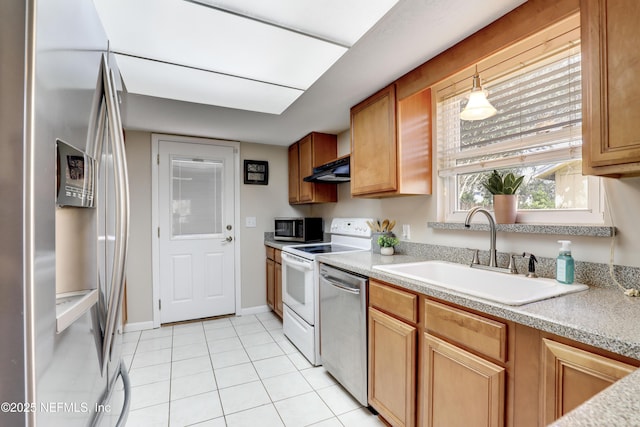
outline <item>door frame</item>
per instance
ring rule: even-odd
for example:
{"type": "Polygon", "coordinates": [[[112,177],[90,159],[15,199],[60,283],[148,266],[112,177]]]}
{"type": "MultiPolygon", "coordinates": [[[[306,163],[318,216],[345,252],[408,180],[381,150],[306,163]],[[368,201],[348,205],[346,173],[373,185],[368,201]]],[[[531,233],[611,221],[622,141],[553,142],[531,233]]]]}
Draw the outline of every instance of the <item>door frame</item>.
{"type": "Polygon", "coordinates": [[[151,182],[152,186],[151,201],[152,271],[152,290],[153,328],[161,327],[159,302],[161,293],[160,287],[159,268],[160,261],[159,256],[159,240],[157,232],[159,225],[159,193],[158,170],[159,142],[164,141],[234,148],[233,164],[234,168],[234,221],[235,225],[234,236],[235,243],[234,250],[235,263],[234,272],[235,314],[241,314],[241,279],[240,222],[240,143],[236,141],[229,141],[205,138],[152,133],[151,160],[151,182]]]}

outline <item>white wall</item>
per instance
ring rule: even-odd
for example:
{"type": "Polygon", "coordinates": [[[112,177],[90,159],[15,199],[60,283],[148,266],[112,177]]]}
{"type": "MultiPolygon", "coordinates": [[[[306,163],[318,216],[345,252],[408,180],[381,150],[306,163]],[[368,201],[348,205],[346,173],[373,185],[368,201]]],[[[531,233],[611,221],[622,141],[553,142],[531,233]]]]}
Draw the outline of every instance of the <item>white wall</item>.
{"type": "MultiPolygon", "coordinates": [[[[241,142],[241,165],[244,159],[269,161],[270,178],[267,186],[241,184],[240,197],[240,231],[242,282],[241,304],[243,309],[265,305],[265,275],[263,238],[265,231],[273,231],[274,216],[319,215],[328,220],[334,217],[353,217],[394,218],[397,222],[396,234],[400,233],[402,223],[411,226],[411,241],[460,247],[488,249],[488,237],[482,232],[450,231],[434,230],[427,227],[427,222],[437,220],[437,198],[434,184],[434,195],[402,197],[383,199],[359,199],[350,197],[350,183],[338,184],[338,203],[293,207],[288,204],[287,147],[241,142]],[[256,217],[257,226],[253,228],[246,227],[246,217],[256,217]]],[[[128,131],[126,135],[131,189],[131,249],[127,272],[128,322],[144,322],[152,320],[151,283],[151,132],[128,131]]],[[[615,264],[640,267],[640,232],[636,224],[640,207],[640,178],[619,180],[605,179],[605,187],[611,207],[611,216],[619,234],[615,240],[615,264]]],[[[539,256],[552,257],[557,256],[558,240],[563,236],[505,233],[498,233],[497,247],[501,252],[532,252],[539,256]]],[[[604,263],[609,261],[611,242],[610,238],[570,237],[574,242],[573,253],[576,260],[604,263]]],[[[339,156],[350,152],[349,131],[339,134],[339,156]]]]}
{"type": "MultiPolygon", "coordinates": [[[[488,249],[488,236],[483,232],[435,230],[427,227],[427,221],[437,221],[437,181],[435,179],[432,196],[413,196],[382,199],[355,199],[350,196],[350,183],[339,184],[338,204],[313,206],[312,213],[329,219],[333,217],[368,216],[376,218],[388,218],[397,220],[396,235],[400,234],[402,224],[409,224],[411,229],[411,241],[425,243],[461,247],[488,249]]],[[[605,178],[605,188],[609,201],[613,223],[618,228],[618,235],[615,240],[615,264],[640,267],[640,228],[637,224],[640,210],[640,178],[618,180],[605,178]]],[[[508,233],[498,233],[497,247],[499,251],[520,253],[526,251],[545,257],[556,257],[559,244],[555,243],[564,236],[508,233]]],[[[608,263],[610,258],[611,238],[569,237],[573,242],[573,255],[577,260],[602,263],[608,263]]],[[[349,150],[349,131],[339,134],[339,155],[347,154],[349,150]]]]}
{"type": "Polygon", "coordinates": [[[266,304],[266,283],[264,237],[264,232],[274,232],[273,218],[279,216],[300,216],[309,215],[309,207],[305,206],[294,207],[288,204],[288,168],[287,147],[259,144],[241,143],[241,165],[245,159],[256,160],[267,160],[269,164],[269,182],[268,186],[258,185],[241,185],[240,222],[242,281],[242,308],[249,308],[266,304]],[[253,228],[246,227],[246,217],[257,217],[257,227],[253,228]]]}
{"type": "MultiPolygon", "coordinates": [[[[241,168],[244,159],[269,161],[269,185],[243,185],[241,175],[240,198],[240,206],[239,243],[241,247],[241,305],[243,309],[265,305],[266,301],[264,231],[273,231],[273,217],[278,216],[308,215],[310,210],[308,206],[293,207],[288,204],[288,180],[287,147],[260,144],[240,143],[241,168]],[[253,229],[245,226],[247,217],[256,217],[257,226],[253,229]]],[[[127,311],[129,323],[148,322],[152,320],[152,273],[151,244],[153,236],[151,225],[151,133],[140,131],[126,131],[126,147],[130,184],[131,209],[130,248],[127,269],[127,311]]]]}
{"type": "Polygon", "coordinates": [[[152,301],[152,262],[151,243],[152,239],[151,220],[151,134],[147,132],[125,131],[128,172],[130,183],[130,230],[129,247],[126,278],[127,322],[134,323],[151,321],[153,316],[152,301]]]}

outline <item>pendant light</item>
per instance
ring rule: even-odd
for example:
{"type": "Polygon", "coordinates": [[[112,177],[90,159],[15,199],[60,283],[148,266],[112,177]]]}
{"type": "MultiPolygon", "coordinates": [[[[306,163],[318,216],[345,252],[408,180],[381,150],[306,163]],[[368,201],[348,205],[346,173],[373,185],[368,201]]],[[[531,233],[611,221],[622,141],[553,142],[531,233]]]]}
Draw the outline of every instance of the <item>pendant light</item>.
{"type": "Polygon", "coordinates": [[[463,120],[473,121],[482,120],[494,116],[497,112],[497,111],[486,98],[486,94],[481,86],[479,74],[477,70],[477,64],[473,78],[473,84],[468,103],[464,109],[460,114],[460,118],[463,120]]]}

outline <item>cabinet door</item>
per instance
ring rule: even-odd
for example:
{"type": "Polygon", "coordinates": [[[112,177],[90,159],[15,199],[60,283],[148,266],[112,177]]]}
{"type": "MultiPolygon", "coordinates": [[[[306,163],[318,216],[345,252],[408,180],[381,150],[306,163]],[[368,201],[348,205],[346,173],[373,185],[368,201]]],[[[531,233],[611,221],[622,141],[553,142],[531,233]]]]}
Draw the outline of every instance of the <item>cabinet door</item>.
{"type": "Polygon", "coordinates": [[[313,152],[313,145],[312,134],[308,135],[298,143],[299,149],[299,202],[304,203],[310,202],[314,200],[314,185],[315,184],[303,181],[303,178],[312,175],[314,166],[313,163],[314,159],[313,152]]]}
{"type": "Polygon", "coordinates": [[[403,194],[431,194],[432,186],[432,132],[431,89],[426,89],[397,101],[398,167],[398,191],[403,194]]]}
{"type": "Polygon", "coordinates": [[[640,51],[637,47],[637,41],[640,37],[640,3],[636,0],[580,0],[581,12],[583,93],[583,150],[584,172],[599,175],[640,174],[640,129],[637,125],[637,119],[640,114],[640,107],[638,103],[640,96],[640,83],[637,76],[637,66],[640,61],[640,51]]]}
{"type": "Polygon", "coordinates": [[[274,312],[282,318],[283,316],[282,286],[282,267],[281,263],[275,263],[275,281],[274,285],[275,291],[274,312]]]}
{"type": "Polygon", "coordinates": [[[337,139],[336,135],[312,132],[301,140],[291,145],[288,152],[289,174],[289,204],[337,202],[337,184],[313,183],[306,182],[302,179],[313,174],[313,168],[337,159],[337,139]]]}
{"type": "Polygon", "coordinates": [[[422,397],[421,419],[424,426],[466,427],[471,426],[504,426],[505,398],[505,369],[424,332],[422,339],[421,385],[422,397]]]}
{"type": "Polygon", "coordinates": [[[415,425],[416,361],[416,328],[383,313],[373,308],[369,308],[369,404],[379,412],[385,420],[395,427],[415,425]]]}
{"type": "Polygon", "coordinates": [[[543,359],[542,363],[543,381],[542,388],[543,392],[542,419],[546,425],[570,411],[607,387],[635,370],[633,366],[602,356],[567,345],[543,338],[543,359]]]}
{"type": "Polygon", "coordinates": [[[351,195],[368,195],[377,193],[392,192],[397,190],[397,163],[395,86],[391,85],[355,106],[351,110],[351,195]]]}
{"type": "Polygon", "coordinates": [[[271,259],[266,259],[266,294],[267,304],[270,308],[274,309],[275,295],[275,262],[271,259]]]}
{"type": "Polygon", "coordinates": [[[300,182],[299,173],[299,147],[298,142],[289,146],[288,153],[288,173],[289,195],[289,204],[299,203],[300,182]]]}

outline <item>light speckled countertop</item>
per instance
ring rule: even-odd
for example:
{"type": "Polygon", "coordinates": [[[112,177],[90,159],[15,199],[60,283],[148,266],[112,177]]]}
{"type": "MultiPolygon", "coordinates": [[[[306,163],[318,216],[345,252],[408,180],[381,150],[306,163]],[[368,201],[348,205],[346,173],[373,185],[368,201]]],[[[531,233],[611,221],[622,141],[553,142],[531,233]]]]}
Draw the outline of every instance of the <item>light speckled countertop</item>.
{"type": "MultiPolygon", "coordinates": [[[[382,256],[367,251],[335,255],[322,255],[317,258],[321,262],[397,285],[401,287],[538,329],[565,337],[619,354],[640,360],[640,330],[635,321],[640,318],[640,298],[629,298],[616,288],[591,287],[586,291],[519,306],[509,306],[485,300],[379,271],[371,268],[375,265],[422,261],[427,258],[406,255],[382,256]]],[[[556,422],[553,426],[640,426],[640,400],[636,401],[640,388],[640,369],[610,387],[556,422]]]]}
{"type": "Polygon", "coordinates": [[[284,242],[272,240],[265,240],[265,245],[277,249],[282,250],[285,246],[289,246],[295,244],[295,243],[288,242],[284,242]]]}

